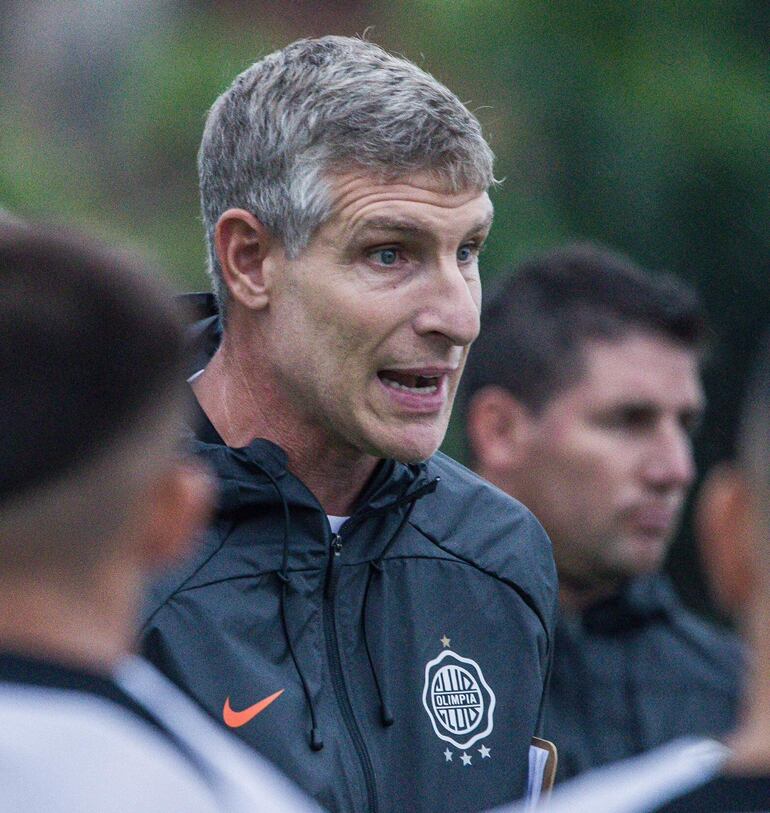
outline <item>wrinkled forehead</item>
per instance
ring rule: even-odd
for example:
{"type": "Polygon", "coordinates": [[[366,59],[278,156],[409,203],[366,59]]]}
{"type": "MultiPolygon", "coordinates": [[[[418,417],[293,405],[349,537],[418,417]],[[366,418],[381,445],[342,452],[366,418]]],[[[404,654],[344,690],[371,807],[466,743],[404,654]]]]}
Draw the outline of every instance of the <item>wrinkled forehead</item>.
{"type": "Polygon", "coordinates": [[[447,194],[466,193],[483,193],[489,191],[490,185],[467,180],[466,176],[473,168],[471,164],[453,164],[445,166],[432,164],[427,157],[425,162],[405,165],[359,163],[355,155],[351,154],[344,161],[321,162],[322,170],[321,177],[328,186],[335,186],[340,180],[355,176],[365,178],[372,183],[398,185],[412,182],[417,180],[447,194]],[[468,172],[457,171],[464,169],[468,172]]]}
{"type": "Polygon", "coordinates": [[[353,171],[345,173],[327,174],[326,179],[328,187],[328,215],[326,220],[346,230],[366,228],[392,228],[404,232],[438,228],[477,234],[484,238],[492,225],[493,207],[486,190],[473,187],[455,190],[442,177],[430,172],[422,172],[407,176],[402,175],[389,177],[374,173],[353,171]]]}

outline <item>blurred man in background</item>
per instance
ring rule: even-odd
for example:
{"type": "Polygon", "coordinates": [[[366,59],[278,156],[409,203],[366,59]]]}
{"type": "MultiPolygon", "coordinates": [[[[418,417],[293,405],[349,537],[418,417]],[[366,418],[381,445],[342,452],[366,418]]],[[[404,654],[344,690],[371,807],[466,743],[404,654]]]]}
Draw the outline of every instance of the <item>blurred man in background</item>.
{"type": "Polygon", "coordinates": [[[295,42],[248,68],[211,107],[199,155],[201,194],[216,299],[199,300],[206,318],[196,328],[202,351],[190,382],[200,410],[195,449],[219,472],[221,491],[217,516],[202,550],[154,592],[144,636],[145,652],[207,710],[286,771],[323,804],[334,811],[472,811],[525,795],[530,739],[538,727],[556,603],[555,570],[547,536],[530,513],[447,457],[435,453],[444,436],[469,346],[478,333],[480,302],[478,255],[491,225],[492,156],[478,122],[453,93],[416,66],[360,39],[326,37],[295,42]]]}
{"type": "Polygon", "coordinates": [[[703,354],[704,318],[694,293],[670,277],[648,275],[627,260],[598,247],[583,245],[563,249],[529,261],[503,280],[483,313],[481,337],[473,348],[464,382],[467,432],[474,470],[526,504],[542,522],[553,542],[560,580],[560,615],[544,732],[559,747],[559,779],[653,747],[681,734],[721,734],[733,723],[741,664],[739,645],[732,636],[699,620],[680,604],[661,568],[694,472],[690,437],[704,408],[699,369],[703,354]]]}
{"type": "Polygon", "coordinates": [[[722,465],[709,472],[699,498],[696,517],[707,572],[721,606],[736,618],[751,655],[738,725],[727,739],[728,748],[706,740],[681,739],[636,758],[593,772],[563,786],[543,809],[553,813],[745,813],[770,809],[770,336],[766,334],[746,393],[735,465],[722,465]]]}
{"type": "Polygon", "coordinates": [[[311,809],[275,772],[222,734],[194,705],[150,666],[127,655],[134,641],[135,618],[145,576],[187,552],[190,538],[209,514],[211,484],[199,465],[179,458],[177,435],[185,401],[179,379],[183,363],[182,334],[167,293],[125,259],[72,238],[6,224],[0,227],[0,394],[3,434],[0,444],[0,810],[33,813],[125,813],[299,811],[311,809]]]}

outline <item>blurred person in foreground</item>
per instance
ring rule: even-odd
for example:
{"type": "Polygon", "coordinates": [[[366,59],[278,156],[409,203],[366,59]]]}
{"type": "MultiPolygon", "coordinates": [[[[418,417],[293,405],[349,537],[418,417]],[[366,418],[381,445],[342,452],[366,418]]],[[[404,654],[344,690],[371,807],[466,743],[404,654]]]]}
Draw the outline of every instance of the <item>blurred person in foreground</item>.
{"type": "Polygon", "coordinates": [[[740,645],[732,635],[702,621],[683,607],[661,569],[694,473],[691,436],[704,406],[700,378],[705,326],[697,295],[672,277],[647,274],[625,258],[597,246],[578,244],[532,259],[504,278],[484,310],[480,340],[473,347],[464,380],[467,434],[474,470],[528,506],[543,524],[553,542],[560,582],[560,614],[543,733],[559,750],[557,780],[643,751],[685,733],[720,735],[733,723],[741,668],[740,645]]]}
{"type": "Polygon", "coordinates": [[[699,540],[709,576],[720,604],[736,618],[751,656],[738,724],[726,740],[727,746],[708,740],[687,739],[670,743],[644,755],[595,771],[560,787],[543,810],[553,813],[746,813],[770,810],[770,333],[761,347],[745,399],[735,464],[718,466],[709,473],[699,496],[696,513],[699,540]]]}
{"type": "Polygon", "coordinates": [[[205,708],[334,811],[473,811],[526,794],[530,740],[538,728],[556,603],[555,570],[547,536],[529,512],[436,450],[443,438],[469,345],[478,334],[480,302],[478,256],[491,224],[492,155],[475,118],[450,91],[416,66],[358,38],[326,37],[299,41],[262,59],[240,75],[210,110],[199,155],[202,205],[216,297],[197,297],[204,318],[195,328],[202,349],[190,381],[200,411],[194,448],[218,471],[221,487],[217,516],[200,552],[152,593],[144,636],[144,652],[205,708]]]}
{"type": "Polygon", "coordinates": [[[224,733],[156,670],[128,653],[134,641],[136,615],[145,576],[186,552],[190,538],[209,514],[211,483],[199,464],[179,458],[177,434],[185,400],[178,380],[183,364],[183,338],[167,294],[128,260],[74,238],[32,228],[0,225],[0,385],[3,437],[0,447],[0,811],[105,813],[303,811],[312,809],[288,783],[224,733]]]}

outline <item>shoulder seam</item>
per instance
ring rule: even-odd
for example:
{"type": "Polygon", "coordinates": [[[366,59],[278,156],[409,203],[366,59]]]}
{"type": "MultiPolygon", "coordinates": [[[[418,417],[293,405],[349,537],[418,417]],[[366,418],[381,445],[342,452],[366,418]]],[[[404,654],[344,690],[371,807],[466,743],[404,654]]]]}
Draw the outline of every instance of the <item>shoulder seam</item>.
{"type": "Polygon", "coordinates": [[[551,636],[545,619],[531,595],[513,581],[490,571],[472,560],[444,547],[437,539],[410,521],[409,525],[434,545],[449,556],[482,573],[506,585],[519,595],[519,596],[537,617],[545,633],[549,652],[551,648],[551,636]]]}
{"type": "Polygon", "coordinates": [[[220,551],[236,522],[232,521],[231,526],[227,533],[222,534],[219,544],[214,549],[191,573],[178,584],[159,602],[157,606],[141,625],[139,631],[139,635],[143,634],[147,627],[162,608],[177,594],[182,591],[185,587],[216,554],[220,551]]]}

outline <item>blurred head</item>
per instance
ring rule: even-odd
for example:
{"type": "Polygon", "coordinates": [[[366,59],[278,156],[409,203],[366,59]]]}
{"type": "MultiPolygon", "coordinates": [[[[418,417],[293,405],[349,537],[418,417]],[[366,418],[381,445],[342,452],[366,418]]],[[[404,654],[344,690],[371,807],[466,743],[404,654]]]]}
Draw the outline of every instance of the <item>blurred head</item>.
{"type": "Polygon", "coordinates": [[[449,90],[411,63],[360,39],[328,37],[296,42],[249,67],[211,108],[198,160],[214,287],[226,315],[225,334],[263,360],[260,377],[281,402],[280,414],[293,439],[321,435],[324,442],[346,451],[410,461],[428,458],[442,441],[468,348],[478,332],[480,297],[477,256],[491,224],[492,208],[486,190],[493,181],[491,151],[482,136],[478,121],[449,90]]]}
{"type": "Polygon", "coordinates": [[[94,589],[94,576],[112,560],[140,573],[176,555],[203,516],[207,502],[206,480],[198,470],[181,462],[174,442],[182,412],[183,358],[182,335],[168,293],[128,259],[72,237],[20,226],[0,226],[0,389],[4,429],[0,452],[0,586],[12,587],[15,582],[56,583],[57,589],[72,592],[94,589]]]}
{"type": "Polygon", "coordinates": [[[697,503],[695,516],[699,539],[710,579],[722,607],[737,616],[742,616],[752,607],[764,608],[764,618],[757,617],[757,622],[767,628],[770,611],[770,332],[760,344],[753,371],[746,391],[738,437],[737,459],[731,464],[721,464],[710,471],[704,483],[697,503]]]}
{"type": "Polygon", "coordinates": [[[562,585],[587,594],[615,589],[628,578],[660,568],[694,472],[690,437],[704,404],[699,375],[705,330],[702,310],[695,294],[673,278],[645,273],[625,258],[593,245],[576,245],[531,260],[504,279],[482,313],[482,333],[471,354],[464,385],[467,436],[474,465],[481,474],[525,503],[535,513],[551,536],[562,585]]]}

